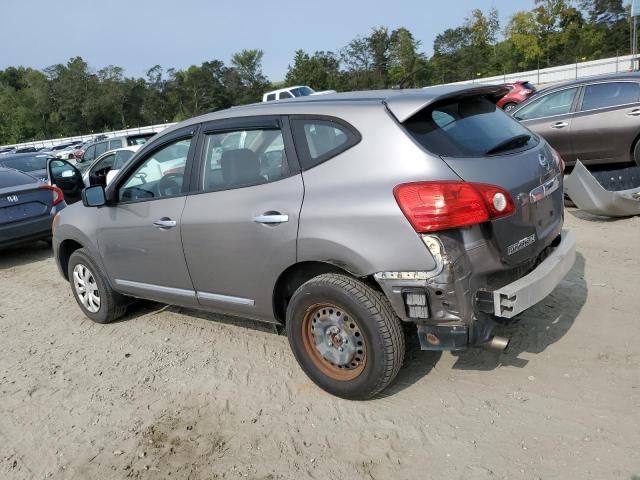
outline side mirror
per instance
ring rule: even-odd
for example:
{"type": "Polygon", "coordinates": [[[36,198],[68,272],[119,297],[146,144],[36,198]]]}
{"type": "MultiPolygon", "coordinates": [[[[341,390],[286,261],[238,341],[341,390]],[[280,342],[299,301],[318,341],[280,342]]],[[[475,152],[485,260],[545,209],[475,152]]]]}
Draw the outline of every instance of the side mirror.
{"type": "Polygon", "coordinates": [[[106,205],[106,199],[104,187],[100,185],[95,185],[83,189],[81,196],[82,196],[82,201],[84,206],[89,207],[100,207],[106,205]]]}

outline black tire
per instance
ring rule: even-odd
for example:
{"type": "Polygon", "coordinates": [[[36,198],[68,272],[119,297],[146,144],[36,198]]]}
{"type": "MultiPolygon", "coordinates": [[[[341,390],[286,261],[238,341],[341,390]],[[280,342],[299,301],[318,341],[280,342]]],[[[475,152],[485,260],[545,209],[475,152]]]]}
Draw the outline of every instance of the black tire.
{"type": "Polygon", "coordinates": [[[510,111],[517,106],[517,104],[512,102],[508,102],[510,103],[506,103],[503,107],[503,109],[505,112],[509,112],[510,111]]]}
{"type": "MultiPolygon", "coordinates": [[[[287,307],[286,328],[289,343],[296,359],[307,376],[322,389],[338,397],[355,400],[369,399],[385,389],[395,378],[403,362],[405,349],[404,336],[400,321],[393,311],[386,298],[362,282],[342,274],[323,274],[308,281],[297,289],[287,307]],[[352,343],[354,348],[364,348],[353,353],[354,357],[339,365],[329,361],[318,349],[320,338],[329,338],[331,343],[335,337],[339,337],[339,344],[347,348],[347,341],[341,339],[363,339],[352,343]],[[324,317],[320,318],[321,312],[329,311],[334,315],[338,317],[342,314],[344,326],[337,335],[327,337],[325,332],[334,326],[325,329],[324,317]],[[359,355],[363,358],[360,364],[352,360],[360,361],[359,355]],[[348,336],[350,330],[356,337],[348,336]],[[322,332],[317,334],[316,327],[322,332]]],[[[338,348],[331,344],[330,348],[338,348]]]]}
{"type": "Polygon", "coordinates": [[[640,140],[638,140],[635,145],[633,151],[633,155],[632,160],[635,164],[636,166],[640,167],[640,140]]]}
{"type": "Polygon", "coordinates": [[[124,315],[127,305],[127,298],[117,292],[113,291],[106,279],[106,275],[88,253],[86,249],[82,248],[75,251],[70,257],[68,264],[68,276],[73,296],[83,312],[86,316],[95,322],[103,324],[108,323],[119,318],[124,315]],[[74,283],[74,270],[77,266],[84,266],[89,273],[90,278],[94,280],[100,302],[97,311],[93,312],[88,309],[83,302],[74,283]]]}

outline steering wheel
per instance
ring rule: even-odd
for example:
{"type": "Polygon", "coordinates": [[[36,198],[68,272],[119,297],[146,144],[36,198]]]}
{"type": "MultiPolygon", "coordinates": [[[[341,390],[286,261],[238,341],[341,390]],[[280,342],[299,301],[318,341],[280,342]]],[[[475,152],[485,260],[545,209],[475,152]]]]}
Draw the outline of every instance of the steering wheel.
{"type": "Polygon", "coordinates": [[[158,184],[158,190],[161,196],[171,196],[176,195],[180,193],[182,188],[184,176],[183,173],[169,173],[162,177],[158,184]]]}

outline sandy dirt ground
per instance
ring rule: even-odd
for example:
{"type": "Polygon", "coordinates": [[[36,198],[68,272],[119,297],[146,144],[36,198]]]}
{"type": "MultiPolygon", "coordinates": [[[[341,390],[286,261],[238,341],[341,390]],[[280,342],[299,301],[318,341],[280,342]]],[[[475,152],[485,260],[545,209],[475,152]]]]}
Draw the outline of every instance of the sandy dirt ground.
{"type": "Polygon", "coordinates": [[[121,479],[215,479],[219,478],[284,479],[640,479],[640,218],[608,221],[570,210],[565,223],[577,232],[579,255],[573,270],[550,297],[521,316],[521,322],[496,332],[512,338],[511,351],[503,355],[477,348],[458,355],[421,352],[413,342],[397,380],[380,398],[366,402],[351,402],[333,398],[313,385],[296,365],[285,338],[262,324],[154,304],[142,304],[130,310],[125,320],[109,325],[94,324],[82,315],[44,243],[0,253],[0,479],[121,479]]]}

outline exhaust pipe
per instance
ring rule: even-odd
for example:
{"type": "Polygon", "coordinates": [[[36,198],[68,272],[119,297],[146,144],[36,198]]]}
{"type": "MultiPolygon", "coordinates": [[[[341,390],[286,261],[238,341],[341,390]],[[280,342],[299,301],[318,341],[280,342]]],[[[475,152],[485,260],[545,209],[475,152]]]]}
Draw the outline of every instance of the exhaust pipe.
{"type": "Polygon", "coordinates": [[[499,351],[505,351],[509,345],[510,339],[503,337],[497,336],[493,336],[487,341],[481,344],[482,347],[499,351]]]}

